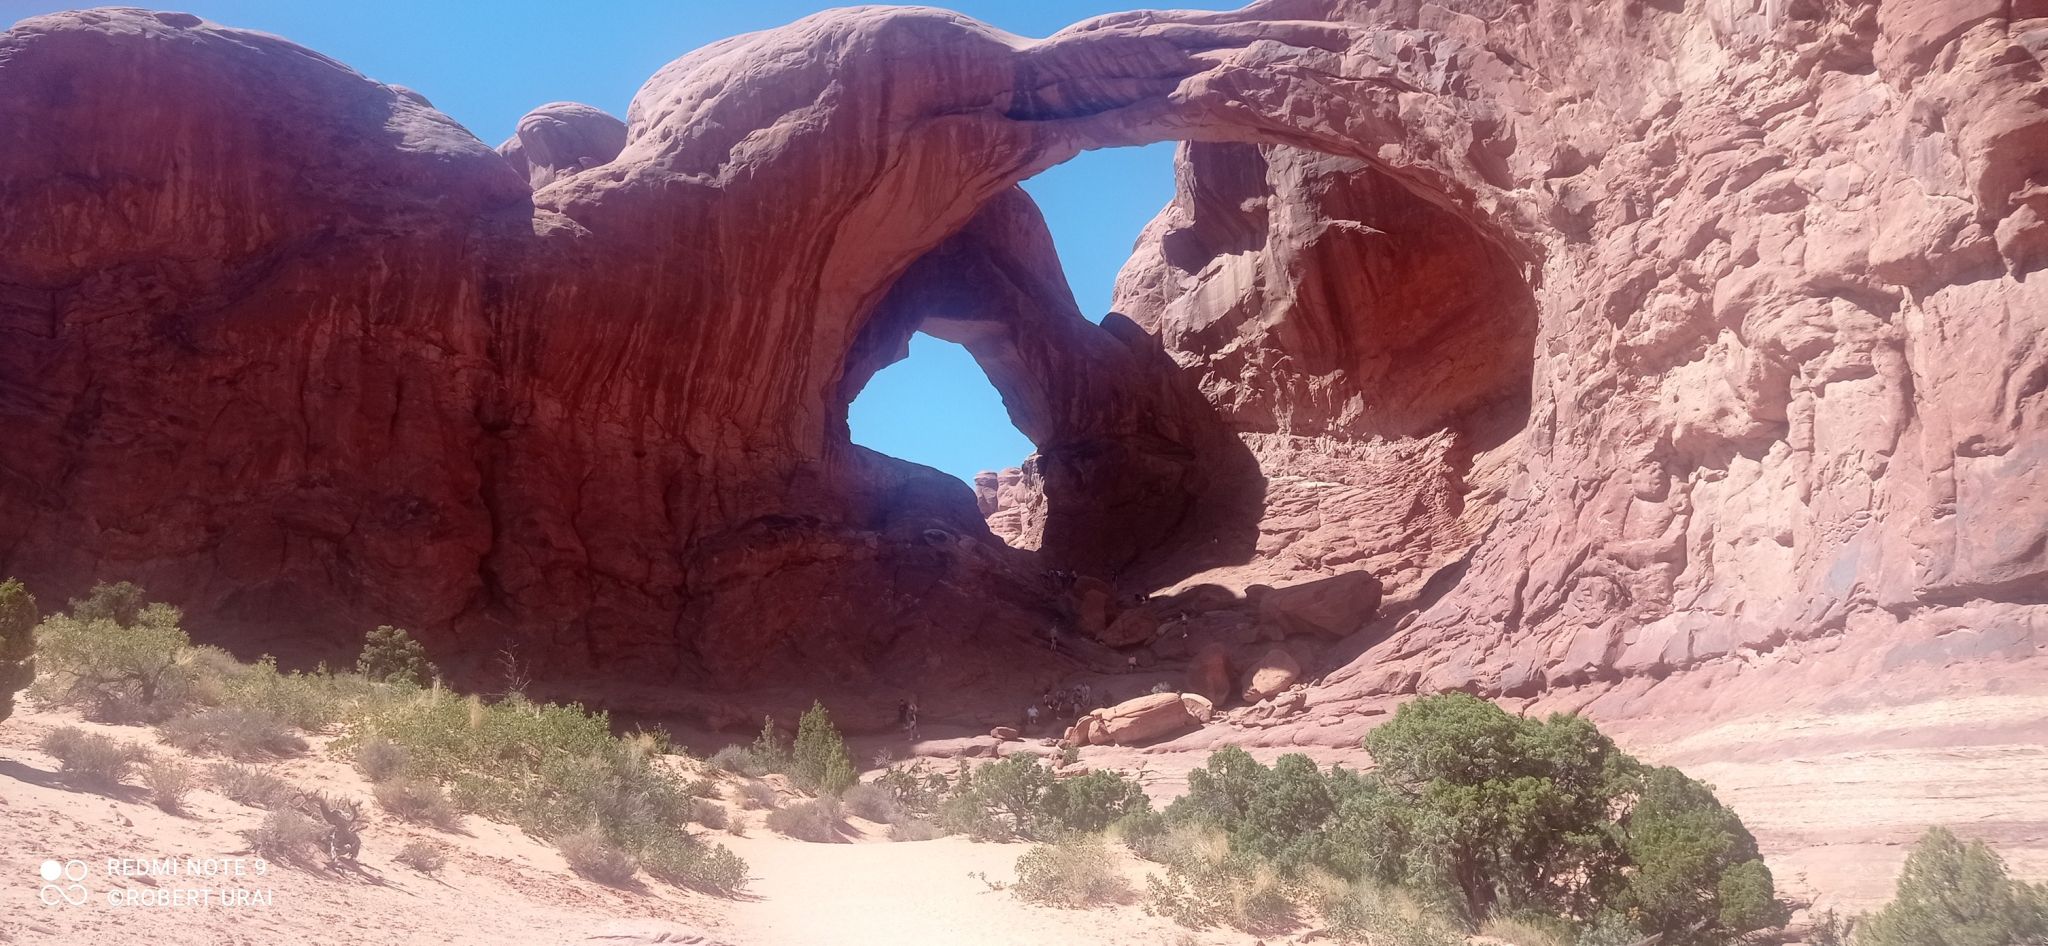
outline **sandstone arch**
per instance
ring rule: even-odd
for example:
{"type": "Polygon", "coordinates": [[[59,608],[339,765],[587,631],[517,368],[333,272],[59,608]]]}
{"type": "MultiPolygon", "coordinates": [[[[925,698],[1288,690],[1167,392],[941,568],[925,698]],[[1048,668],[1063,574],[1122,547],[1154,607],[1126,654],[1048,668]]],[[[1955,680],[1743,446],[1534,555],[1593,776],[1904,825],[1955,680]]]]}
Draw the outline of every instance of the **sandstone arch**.
{"type": "Polygon", "coordinates": [[[602,117],[559,103],[533,115],[533,140],[507,143],[529,180],[406,90],[383,86],[291,44],[184,18],[113,9],[31,19],[7,35],[8,127],[66,129],[6,158],[8,320],[33,338],[8,354],[7,432],[30,449],[10,470],[4,542],[10,567],[67,585],[114,572],[178,592],[191,611],[265,628],[279,615],[331,612],[342,627],[378,617],[412,624],[442,649],[480,653],[508,634],[553,657],[564,672],[676,673],[733,683],[794,662],[875,665],[883,654],[943,651],[965,622],[1034,638],[1045,606],[1035,573],[990,539],[967,490],[847,444],[840,393],[864,324],[902,274],[1023,177],[1087,147],[1181,137],[1293,141],[1350,149],[1459,206],[1481,198],[1453,180],[1407,111],[1458,120],[1392,50],[1410,47],[1340,23],[1275,19],[1259,6],[1234,14],[1111,16],[1032,43],[939,11],[843,10],[700,50],[663,69],[637,97],[616,159],[602,117]],[[914,595],[933,610],[878,629],[868,617],[914,595]],[[65,182],[87,165],[119,181],[112,198],[65,182]],[[161,106],[130,123],[111,104],[145,99],[161,106]],[[233,445],[251,438],[277,445],[253,456],[233,445]],[[934,548],[933,531],[962,537],[958,548],[934,548]],[[120,74],[91,67],[112,58],[135,64],[120,74]],[[820,616],[816,601],[860,601],[820,616]]]}

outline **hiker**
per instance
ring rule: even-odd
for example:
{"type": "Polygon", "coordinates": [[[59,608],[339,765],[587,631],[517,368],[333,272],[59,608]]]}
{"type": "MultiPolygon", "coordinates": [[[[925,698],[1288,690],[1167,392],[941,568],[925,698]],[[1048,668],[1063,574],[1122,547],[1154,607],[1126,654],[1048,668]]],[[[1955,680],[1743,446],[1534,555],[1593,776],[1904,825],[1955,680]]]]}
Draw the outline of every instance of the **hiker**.
{"type": "Polygon", "coordinates": [[[1039,705],[1034,703],[1027,708],[1025,715],[1025,731],[1030,732],[1037,728],[1040,718],[1040,709],[1039,705]]]}
{"type": "Polygon", "coordinates": [[[1053,625],[1048,627],[1048,644],[1051,651],[1057,653],[1059,649],[1059,634],[1057,625],[1053,625]]]}
{"type": "Polygon", "coordinates": [[[907,704],[905,728],[909,741],[913,743],[919,741],[919,710],[914,700],[907,704]]]}
{"type": "Polygon", "coordinates": [[[1090,708],[1091,687],[1087,684],[1083,683],[1078,686],[1077,712],[1084,712],[1090,708]]]}
{"type": "Polygon", "coordinates": [[[910,716],[910,704],[908,700],[899,700],[897,720],[899,727],[903,727],[907,726],[910,716]]]}

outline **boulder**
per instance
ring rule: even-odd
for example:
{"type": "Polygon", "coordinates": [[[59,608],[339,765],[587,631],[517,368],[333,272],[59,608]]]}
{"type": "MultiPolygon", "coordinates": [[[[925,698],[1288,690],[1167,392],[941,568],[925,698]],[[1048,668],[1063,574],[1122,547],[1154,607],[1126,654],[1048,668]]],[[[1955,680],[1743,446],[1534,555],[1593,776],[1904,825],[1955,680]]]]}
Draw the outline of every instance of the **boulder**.
{"type": "Polygon", "coordinates": [[[1285,690],[1299,679],[1301,671],[1300,665],[1292,655],[1282,648],[1274,647],[1266,650],[1244,673],[1241,697],[1246,703],[1256,703],[1285,690]]]}
{"type": "Polygon", "coordinates": [[[1229,699],[1232,691],[1227,647],[1219,643],[1210,643],[1199,649],[1194,655],[1187,669],[1183,690],[1206,697],[1212,705],[1220,705],[1229,699]]]}
{"type": "Polygon", "coordinates": [[[1115,588],[1106,582],[1089,576],[1078,576],[1069,593],[1069,604],[1074,617],[1075,630],[1083,635],[1101,641],[1110,628],[1115,608],[1115,588]]]}
{"type": "Polygon", "coordinates": [[[1207,723],[1213,717],[1215,710],[1213,702],[1206,697],[1195,693],[1181,693],[1180,697],[1184,708],[1189,716],[1199,723],[1207,723]]]}
{"type": "Polygon", "coordinates": [[[1132,745],[1152,741],[1199,726],[1178,693],[1161,693],[1142,696],[1099,711],[1102,726],[1094,742],[1121,745],[1132,745]]]}
{"type": "Polygon", "coordinates": [[[1000,741],[1016,741],[1021,738],[1019,730],[1013,727],[1005,726],[996,726],[990,732],[990,736],[1000,741]]]}
{"type": "Polygon", "coordinates": [[[1145,608],[1132,608],[1120,612],[1104,631],[1095,637],[1099,642],[1112,647],[1126,647],[1147,643],[1157,635],[1159,625],[1158,619],[1145,608]]]}
{"type": "Polygon", "coordinates": [[[1339,639],[1352,633],[1374,617],[1382,599],[1383,587],[1379,579],[1370,572],[1363,570],[1267,590],[1259,597],[1258,605],[1261,624],[1290,633],[1312,634],[1339,639]]]}

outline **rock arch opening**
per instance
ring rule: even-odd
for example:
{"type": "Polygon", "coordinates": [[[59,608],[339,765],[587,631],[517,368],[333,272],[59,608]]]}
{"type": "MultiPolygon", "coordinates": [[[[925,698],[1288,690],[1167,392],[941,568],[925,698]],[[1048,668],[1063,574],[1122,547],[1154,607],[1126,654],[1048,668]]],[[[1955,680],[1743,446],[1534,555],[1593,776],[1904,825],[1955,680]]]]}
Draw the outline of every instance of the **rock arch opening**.
{"type": "Polygon", "coordinates": [[[973,485],[980,472],[1018,467],[1035,447],[1010,421],[999,394],[970,354],[958,345],[922,332],[909,337],[902,359],[878,371],[849,405],[847,421],[853,443],[898,458],[928,466],[973,485]]]}

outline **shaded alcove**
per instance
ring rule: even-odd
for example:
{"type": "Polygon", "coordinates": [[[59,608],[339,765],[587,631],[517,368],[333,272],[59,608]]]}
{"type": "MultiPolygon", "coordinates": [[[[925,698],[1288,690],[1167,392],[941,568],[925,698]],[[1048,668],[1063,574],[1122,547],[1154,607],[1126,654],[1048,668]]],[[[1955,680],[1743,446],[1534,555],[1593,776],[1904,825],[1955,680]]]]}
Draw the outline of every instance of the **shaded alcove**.
{"type": "Polygon", "coordinates": [[[1313,481],[1332,468],[1345,485],[1367,491],[1371,538],[1353,568],[1404,555],[1413,571],[1469,545],[1487,518],[1465,515],[1476,462],[1514,439],[1529,417],[1536,307],[1523,262],[1487,228],[1363,161],[1243,142],[1181,145],[1176,194],[1126,276],[1130,314],[1111,312],[1096,326],[1076,306],[1040,212],[1017,187],[993,199],[967,226],[908,267],[865,323],[844,383],[852,390],[916,331],[961,344],[989,376],[1016,427],[1038,447],[1024,478],[1043,497],[1041,550],[1047,564],[1150,589],[1210,568],[1245,564],[1260,556],[1270,472],[1313,481]]]}

